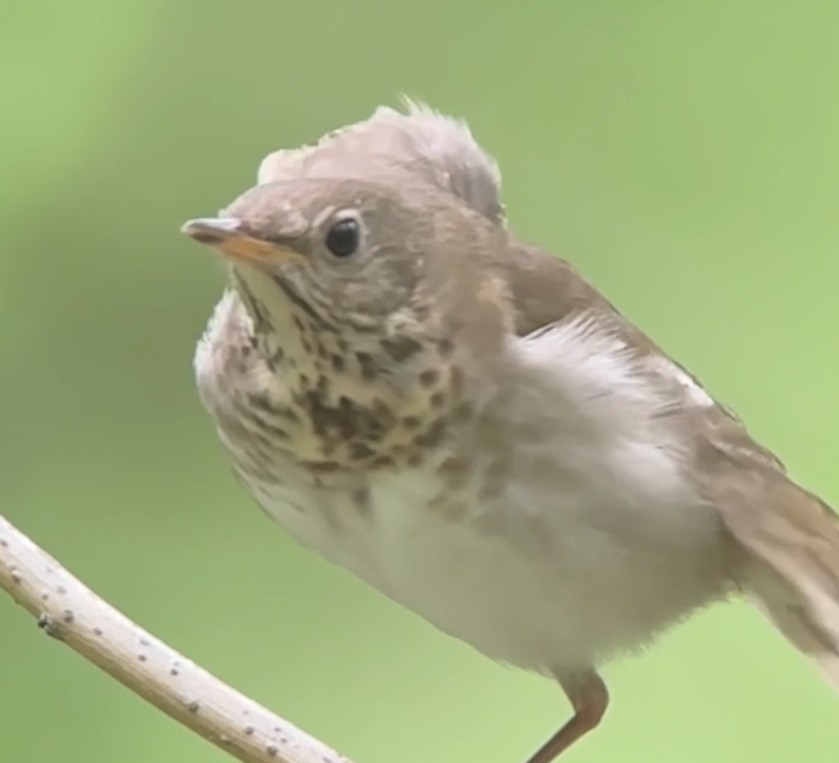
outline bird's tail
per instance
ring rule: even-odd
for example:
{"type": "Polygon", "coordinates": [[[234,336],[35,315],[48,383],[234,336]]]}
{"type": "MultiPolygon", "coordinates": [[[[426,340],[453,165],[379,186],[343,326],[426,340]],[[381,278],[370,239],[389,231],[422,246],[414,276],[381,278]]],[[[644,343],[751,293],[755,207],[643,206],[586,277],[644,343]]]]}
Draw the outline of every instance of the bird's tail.
{"type": "Polygon", "coordinates": [[[749,515],[748,511],[731,512],[725,519],[736,540],[747,552],[747,559],[741,582],[753,596],[758,607],[793,645],[816,664],[834,689],[839,693],[839,517],[818,498],[779,474],[771,492],[764,495],[771,504],[749,515]]]}

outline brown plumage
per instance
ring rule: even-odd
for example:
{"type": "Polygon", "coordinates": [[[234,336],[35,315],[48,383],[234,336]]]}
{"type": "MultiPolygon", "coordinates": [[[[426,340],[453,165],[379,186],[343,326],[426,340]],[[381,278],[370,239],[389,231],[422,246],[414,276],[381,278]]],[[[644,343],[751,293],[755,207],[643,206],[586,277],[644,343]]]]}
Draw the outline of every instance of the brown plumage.
{"type": "Polygon", "coordinates": [[[574,706],[575,716],[530,759],[547,763],[600,721],[608,696],[595,667],[610,656],[636,649],[701,606],[740,592],[750,595],[794,646],[817,663],[839,689],[839,523],[822,501],[791,482],[778,458],[754,442],[735,416],[714,401],[693,378],[623,316],[567,263],[519,241],[506,229],[497,168],[463,124],[411,104],[406,115],[382,108],[368,120],[328,136],[315,147],[279,152],[263,161],[258,186],[237,199],[220,217],[187,222],[186,233],[223,251],[231,264],[232,288],[220,303],[195,356],[199,390],[240,477],[264,509],[306,544],[490,657],[556,677],[574,706]]]}

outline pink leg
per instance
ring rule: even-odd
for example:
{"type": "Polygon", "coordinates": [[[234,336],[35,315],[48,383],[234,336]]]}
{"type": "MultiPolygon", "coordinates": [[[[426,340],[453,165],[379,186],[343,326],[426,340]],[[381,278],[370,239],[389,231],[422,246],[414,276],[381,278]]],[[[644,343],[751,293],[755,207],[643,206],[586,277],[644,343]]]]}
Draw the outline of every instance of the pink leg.
{"type": "Polygon", "coordinates": [[[606,710],[609,702],[608,690],[601,678],[592,668],[583,672],[558,677],[559,683],[569,700],[574,710],[574,716],[558,731],[529,759],[527,763],[550,763],[579,739],[598,725],[606,710]]]}

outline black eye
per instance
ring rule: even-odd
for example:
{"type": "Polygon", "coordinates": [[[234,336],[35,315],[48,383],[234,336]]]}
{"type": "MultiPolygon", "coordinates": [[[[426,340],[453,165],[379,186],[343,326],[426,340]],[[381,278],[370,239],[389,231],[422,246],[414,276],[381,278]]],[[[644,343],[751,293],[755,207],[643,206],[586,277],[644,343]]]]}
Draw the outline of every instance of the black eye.
{"type": "Polygon", "coordinates": [[[348,218],[337,222],[331,227],[326,236],[326,245],[330,252],[337,257],[348,257],[355,253],[359,245],[360,237],[360,227],[356,219],[348,218]]]}

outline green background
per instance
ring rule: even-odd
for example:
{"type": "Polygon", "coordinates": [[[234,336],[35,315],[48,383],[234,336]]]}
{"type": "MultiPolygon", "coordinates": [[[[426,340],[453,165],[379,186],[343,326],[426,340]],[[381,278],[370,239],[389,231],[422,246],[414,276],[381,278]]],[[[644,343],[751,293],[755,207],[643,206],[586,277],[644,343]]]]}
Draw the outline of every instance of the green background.
{"type": "MultiPolygon", "coordinates": [[[[839,4],[835,0],[506,2],[338,2],[7,0],[0,6],[0,231],[0,510],[104,596],[172,645],[361,763],[521,762],[570,712],[552,683],[496,666],[302,549],[269,523],[233,481],[193,389],[190,355],[223,282],[215,259],[177,233],[183,219],[213,212],[253,182],[257,162],[271,149],[303,143],[406,92],[469,119],[477,136],[502,162],[511,223],[522,235],[561,252],[749,422],[752,432],[783,455],[797,477],[829,499],[839,500],[839,420],[836,281],[839,276],[839,55],[839,4]]],[[[839,702],[813,672],[746,606],[729,606],[705,614],[669,635],[646,656],[606,668],[614,702],[603,728],[568,755],[575,762],[835,761],[839,752],[839,702]]],[[[28,615],[0,596],[0,760],[218,763],[227,757],[172,722],[67,650],[39,634],[28,615]]]]}

